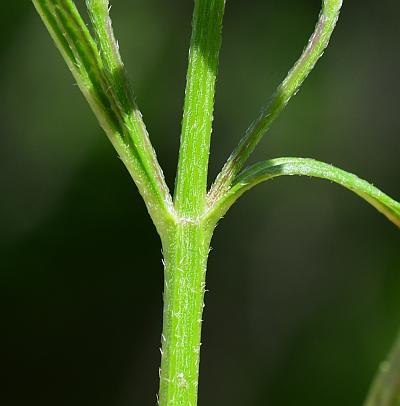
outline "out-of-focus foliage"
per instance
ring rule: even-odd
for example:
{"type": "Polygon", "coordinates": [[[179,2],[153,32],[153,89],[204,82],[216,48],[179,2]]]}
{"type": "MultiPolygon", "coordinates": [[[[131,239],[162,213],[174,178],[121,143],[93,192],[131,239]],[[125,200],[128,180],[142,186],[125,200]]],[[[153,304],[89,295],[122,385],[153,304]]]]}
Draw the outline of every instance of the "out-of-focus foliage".
{"type": "MultiPolygon", "coordinates": [[[[29,2],[15,1],[2,4],[1,46],[0,175],[0,298],[1,327],[0,404],[10,406],[34,405],[115,406],[154,404],[158,385],[159,337],[161,329],[162,275],[160,246],[134,186],[94,119],[29,2]],[[140,241],[133,242],[131,228],[142,230],[140,241]],[[131,250],[135,244],[143,249],[131,250]]],[[[243,199],[222,223],[214,239],[209,269],[204,330],[200,405],[360,405],[380,360],[385,356],[400,324],[400,259],[398,230],[361,200],[330,184],[305,179],[279,179],[257,189],[243,199]]],[[[396,49],[400,29],[396,20],[399,7],[394,1],[368,2],[346,2],[329,50],[309,80],[263,142],[256,155],[259,160],[279,156],[307,156],[329,162],[369,179],[395,198],[399,198],[398,161],[400,121],[398,106],[400,57],[396,49]]],[[[257,111],[294,62],[313,28],[320,5],[319,0],[253,1],[238,0],[227,4],[213,141],[211,172],[213,177],[257,111]]],[[[192,4],[179,0],[113,0],[113,20],[144,117],[171,187],[175,173],[192,4]]]]}

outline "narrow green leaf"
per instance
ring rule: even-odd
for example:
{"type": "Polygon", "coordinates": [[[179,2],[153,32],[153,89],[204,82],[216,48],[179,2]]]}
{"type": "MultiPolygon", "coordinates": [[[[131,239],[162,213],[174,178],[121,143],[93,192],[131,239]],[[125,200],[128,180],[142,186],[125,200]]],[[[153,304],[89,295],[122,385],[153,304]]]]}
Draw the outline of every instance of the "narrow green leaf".
{"type": "Polygon", "coordinates": [[[140,112],[137,108],[128,84],[122,62],[117,51],[108,14],[108,2],[101,1],[92,3],[98,6],[91,14],[97,39],[101,38],[100,45],[101,52],[72,0],[32,0],[37,10],[75,78],[80,88],[110,140],[120,156],[136,184],[159,231],[161,231],[162,225],[174,212],[172,200],[142,119],[140,112]],[[107,40],[113,47],[112,52],[107,50],[107,40]],[[106,6],[105,10],[99,6],[106,6]],[[107,36],[103,35],[106,31],[107,36]]]}
{"type": "Polygon", "coordinates": [[[104,65],[104,69],[109,81],[112,85],[112,90],[116,95],[116,99],[122,104],[121,108],[127,113],[137,109],[134,99],[133,94],[119,50],[119,46],[113,32],[112,23],[109,13],[110,7],[108,0],[86,0],[87,7],[92,24],[95,36],[104,65]]]}
{"type": "Polygon", "coordinates": [[[267,107],[262,110],[258,118],[251,124],[243,138],[226,163],[215,181],[213,186],[208,196],[208,201],[210,205],[219,198],[230,186],[232,182],[269,128],[285,107],[293,96],[296,95],[304,81],[311,72],[326,48],[336,25],[339,15],[343,0],[323,0],[322,8],[319,19],[314,32],[309,41],[300,58],[289,73],[286,78],[274,93],[267,107]]]}
{"type": "Polygon", "coordinates": [[[396,201],[369,183],[352,174],[325,163],[311,159],[297,158],[279,158],[255,164],[244,171],[238,176],[230,190],[211,207],[208,216],[216,221],[223,216],[235,201],[245,192],[261,182],[280,176],[287,175],[299,175],[315,177],[325,179],[336,183],[354,192],[368,202],[400,228],[400,203],[396,201]]]}
{"type": "Polygon", "coordinates": [[[117,104],[122,119],[123,133],[127,130],[128,136],[138,154],[138,157],[151,183],[159,187],[162,198],[167,205],[169,210],[173,211],[172,199],[167,186],[165,182],[163,173],[158,161],[141,114],[135,101],[133,91],[130,85],[122,59],[119,50],[119,46],[114,34],[112,26],[112,21],[109,14],[110,10],[109,0],[86,0],[86,3],[100,52],[101,58],[104,65],[104,74],[106,75],[108,83],[108,90],[117,104]]]}
{"type": "Polygon", "coordinates": [[[33,0],[33,3],[68,65],[76,80],[79,86],[91,104],[93,108],[102,113],[102,117],[106,120],[108,126],[115,126],[115,120],[105,113],[110,107],[106,97],[102,89],[102,64],[96,51],[96,45],[91,39],[90,35],[87,29],[74,5],[71,1],[49,0],[33,0]],[[95,63],[88,64],[88,59],[95,57],[95,63]]]}

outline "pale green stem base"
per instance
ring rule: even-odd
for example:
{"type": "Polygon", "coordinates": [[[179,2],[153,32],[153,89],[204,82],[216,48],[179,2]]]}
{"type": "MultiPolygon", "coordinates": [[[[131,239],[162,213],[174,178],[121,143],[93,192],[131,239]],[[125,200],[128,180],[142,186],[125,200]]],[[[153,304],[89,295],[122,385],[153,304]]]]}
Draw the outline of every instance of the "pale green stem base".
{"type": "Polygon", "coordinates": [[[202,318],[204,304],[205,282],[206,271],[212,228],[202,223],[193,223],[182,221],[172,227],[163,242],[165,266],[164,314],[162,341],[162,355],[160,379],[159,406],[197,406],[197,400],[202,318]]]}

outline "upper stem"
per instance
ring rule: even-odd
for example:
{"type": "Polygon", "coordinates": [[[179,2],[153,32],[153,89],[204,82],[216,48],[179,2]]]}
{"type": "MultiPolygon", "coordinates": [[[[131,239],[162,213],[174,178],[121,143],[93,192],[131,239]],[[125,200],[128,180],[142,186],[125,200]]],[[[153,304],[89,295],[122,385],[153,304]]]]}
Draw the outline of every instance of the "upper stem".
{"type": "Polygon", "coordinates": [[[195,0],[195,4],[193,20],[193,29],[189,54],[189,60],[180,149],[175,192],[175,203],[178,214],[184,217],[198,218],[205,209],[209,155],[213,116],[215,89],[221,41],[222,23],[225,5],[225,0],[195,0]]]}

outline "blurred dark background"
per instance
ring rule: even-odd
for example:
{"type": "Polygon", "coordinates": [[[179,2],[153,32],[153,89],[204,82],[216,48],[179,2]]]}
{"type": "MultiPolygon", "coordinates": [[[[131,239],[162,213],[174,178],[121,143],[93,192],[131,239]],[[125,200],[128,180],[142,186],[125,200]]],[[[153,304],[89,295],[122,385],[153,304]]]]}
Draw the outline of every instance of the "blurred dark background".
{"type": "MultiPolygon", "coordinates": [[[[5,406],[123,406],[156,404],[162,300],[162,273],[160,243],[132,181],[97,124],[29,1],[18,0],[1,3],[3,20],[0,29],[0,315],[0,405],[5,406]]],[[[367,204],[334,184],[303,178],[282,178],[256,188],[239,202],[216,230],[209,266],[201,368],[200,405],[360,406],[378,365],[391,346],[400,323],[400,232],[367,204]]],[[[328,51],[300,92],[259,147],[255,159],[289,156],[315,157],[356,173],[400,199],[399,176],[400,118],[398,102],[400,91],[399,4],[393,0],[345,1],[342,17],[328,51]]],[[[214,177],[232,148],[300,53],[316,22],[320,0],[228,0],[217,98],[210,179],[214,177]]],[[[192,2],[180,0],[112,0],[114,25],[139,103],[170,185],[174,183],[183,99],[192,2]]]]}

